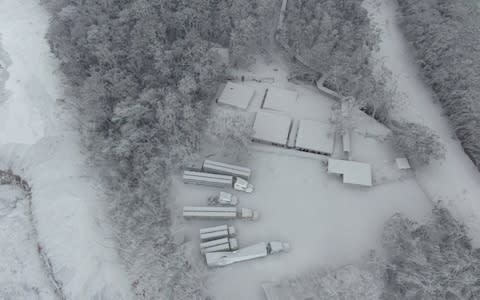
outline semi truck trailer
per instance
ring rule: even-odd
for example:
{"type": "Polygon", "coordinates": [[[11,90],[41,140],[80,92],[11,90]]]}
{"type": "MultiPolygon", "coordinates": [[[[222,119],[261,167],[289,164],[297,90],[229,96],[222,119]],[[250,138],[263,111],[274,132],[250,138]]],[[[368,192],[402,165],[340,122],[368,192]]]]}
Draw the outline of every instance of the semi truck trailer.
{"type": "Polygon", "coordinates": [[[248,208],[225,207],[203,206],[186,206],[183,210],[183,214],[184,218],[197,218],[220,219],[233,219],[237,218],[249,220],[257,220],[259,217],[259,213],[255,210],[248,208]]]}
{"type": "Polygon", "coordinates": [[[253,192],[253,185],[248,183],[248,181],[240,177],[229,175],[216,174],[212,173],[185,170],[183,174],[183,179],[184,183],[190,184],[194,184],[210,186],[222,188],[232,188],[236,190],[245,192],[249,193],[253,192]]]}
{"type": "Polygon", "coordinates": [[[203,171],[211,173],[229,175],[239,177],[249,181],[251,174],[251,170],[248,168],[239,166],[211,160],[204,160],[202,168],[203,171]]]}
{"type": "Polygon", "coordinates": [[[205,241],[213,240],[228,237],[232,237],[236,235],[236,230],[233,226],[223,225],[219,225],[221,226],[217,226],[205,228],[200,229],[200,239],[202,242],[205,241]]]}
{"type": "Polygon", "coordinates": [[[233,251],[225,251],[213,252],[205,253],[206,261],[208,267],[220,267],[228,265],[239,262],[265,257],[274,254],[289,251],[290,247],[288,243],[277,241],[273,241],[269,242],[262,242],[243,248],[233,251]]]}

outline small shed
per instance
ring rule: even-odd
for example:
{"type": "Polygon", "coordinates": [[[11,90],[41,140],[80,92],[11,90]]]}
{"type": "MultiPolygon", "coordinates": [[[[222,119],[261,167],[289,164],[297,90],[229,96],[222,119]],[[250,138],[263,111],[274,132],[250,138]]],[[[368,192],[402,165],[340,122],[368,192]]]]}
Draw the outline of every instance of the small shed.
{"type": "Polygon", "coordinates": [[[257,142],[270,144],[279,146],[286,147],[288,140],[291,127],[292,121],[290,117],[278,114],[271,113],[263,111],[257,111],[253,127],[254,133],[252,137],[252,140],[257,142]]]}
{"type": "Polygon", "coordinates": [[[299,123],[297,135],[296,137],[295,148],[301,151],[309,152],[313,153],[326,155],[330,156],[334,150],[334,132],[332,126],[328,123],[318,121],[310,120],[300,120],[299,123]]]}
{"type": "Polygon", "coordinates": [[[286,112],[291,112],[293,106],[297,100],[298,95],[296,91],[289,90],[273,87],[269,87],[266,91],[266,93],[262,104],[262,108],[272,110],[286,112]]]}
{"type": "Polygon", "coordinates": [[[343,179],[343,183],[365,186],[372,186],[372,175],[371,166],[366,163],[344,160],[328,159],[328,168],[327,172],[331,174],[335,174],[342,175],[343,179]]]}
{"type": "Polygon", "coordinates": [[[218,103],[228,105],[246,110],[247,109],[255,94],[255,89],[252,88],[243,84],[236,83],[232,82],[227,82],[221,94],[217,100],[218,103]]]}
{"type": "Polygon", "coordinates": [[[401,170],[410,169],[411,167],[407,158],[403,157],[399,158],[396,158],[395,161],[397,168],[401,170]]]}
{"type": "Polygon", "coordinates": [[[348,130],[344,130],[346,131],[341,134],[342,140],[342,146],[344,155],[349,161],[351,158],[351,138],[350,131],[348,130]]]}

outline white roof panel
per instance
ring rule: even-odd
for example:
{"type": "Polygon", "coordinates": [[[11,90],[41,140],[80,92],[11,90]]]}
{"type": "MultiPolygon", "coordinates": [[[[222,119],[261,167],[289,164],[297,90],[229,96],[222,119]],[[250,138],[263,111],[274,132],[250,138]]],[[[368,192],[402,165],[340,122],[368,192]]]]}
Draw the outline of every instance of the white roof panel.
{"type": "Polygon", "coordinates": [[[328,173],[340,174],[343,175],[343,182],[345,183],[361,185],[366,186],[372,186],[372,178],[371,167],[369,164],[365,163],[343,160],[332,159],[328,159],[328,173]]]}
{"type": "Polygon", "coordinates": [[[297,92],[295,91],[278,88],[273,87],[269,87],[263,104],[263,109],[268,109],[286,112],[292,112],[292,107],[296,104],[297,98],[297,92]]]}
{"type": "Polygon", "coordinates": [[[254,95],[255,91],[254,89],[245,85],[231,82],[227,82],[224,89],[222,93],[218,99],[218,103],[220,103],[236,107],[243,109],[247,109],[254,95]]]}
{"type": "Polygon", "coordinates": [[[291,118],[286,116],[270,113],[262,111],[258,111],[256,115],[255,121],[253,127],[254,133],[252,137],[257,140],[274,143],[277,144],[286,145],[288,139],[290,128],[291,122],[291,118]]]}
{"type": "Polygon", "coordinates": [[[395,161],[398,168],[399,169],[410,169],[411,167],[407,158],[403,157],[401,158],[396,158],[395,161]]]}
{"type": "Polygon", "coordinates": [[[328,154],[332,154],[334,149],[334,136],[331,125],[327,123],[311,120],[300,120],[298,131],[296,139],[295,147],[328,154]]]}

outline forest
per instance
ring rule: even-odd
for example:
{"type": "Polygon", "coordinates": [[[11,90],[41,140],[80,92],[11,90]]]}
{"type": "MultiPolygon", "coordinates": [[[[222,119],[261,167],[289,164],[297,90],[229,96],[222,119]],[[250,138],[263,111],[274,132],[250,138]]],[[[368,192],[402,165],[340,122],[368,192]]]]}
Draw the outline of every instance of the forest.
{"type": "Polygon", "coordinates": [[[480,14],[477,3],[469,0],[452,1],[438,0],[423,1],[405,0],[399,0],[402,29],[414,52],[419,65],[425,82],[430,86],[449,118],[457,136],[470,159],[480,168],[480,133],[478,129],[480,125],[480,28],[479,24],[480,14]]]}
{"type": "Polygon", "coordinates": [[[212,48],[225,47],[230,49],[232,60],[236,65],[249,64],[254,53],[261,48],[273,20],[272,14],[278,2],[273,0],[255,1],[205,0],[90,0],[82,1],[60,0],[43,0],[53,16],[47,37],[54,53],[60,61],[62,70],[68,81],[72,103],[80,117],[85,143],[93,163],[103,171],[102,177],[110,191],[109,203],[111,220],[117,236],[118,247],[130,274],[132,285],[138,297],[149,299],[190,299],[203,296],[202,272],[190,264],[173,240],[170,230],[169,176],[198,150],[200,136],[209,112],[210,101],[225,76],[225,69],[212,48]]]}
{"type": "Polygon", "coordinates": [[[343,96],[353,97],[356,101],[358,107],[364,110],[378,120],[386,124],[389,119],[388,115],[393,105],[392,100],[394,89],[390,83],[391,76],[386,69],[382,69],[382,76],[374,76],[374,66],[381,66],[383,63],[373,58],[372,53],[377,49],[379,38],[377,32],[360,0],[343,0],[339,1],[331,0],[318,1],[310,0],[288,1],[284,28],[278,33],[279,39],[295,53],[300,56],[308,63],[309,67],[320,73],[325,86],[338,92],[343,96]]]}

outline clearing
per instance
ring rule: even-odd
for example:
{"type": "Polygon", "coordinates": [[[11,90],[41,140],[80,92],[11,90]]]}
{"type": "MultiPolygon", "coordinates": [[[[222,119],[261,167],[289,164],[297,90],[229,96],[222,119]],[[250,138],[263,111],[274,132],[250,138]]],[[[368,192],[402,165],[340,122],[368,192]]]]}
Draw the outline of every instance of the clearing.
{"type": "MultiPolygon", "coordinates": [[[[373,164],[375,187],[367,188],[343,185],[339,177],[326,174],[326,157],[273,146],[253,144],[252,154],[247,164],[252,170],[252,183],[256,186],[253,194],[236,193],[240,198],[239,206],[257,209],[260,213],[260,219],[255,222],[236,221],[227,223],[237,226],[240,247],[261,241],[280,240],[289,242],[293,249],[288,253],[217,269],[210,270],[211,293],[218,299],[263,299],[260,283],[268,281],[274,281],[322,267],[335,267],[358,261],[372,249],[380,250],[380,237],[384,222],[396,212],[401,212],[414,219],[420,220],[431,210],[431,204],[410,174],[401,174],[394,169],[393,161],[395,156],[388,144],[382,141],[389,130],[359,112],[356,118],[357,129],[352,140],[354,159],[373,164]]],[[[253,112],[259,110],[265,87],[274,86],[297,91],[299,96],[288,112],[293,118],[311,118],[326,122],[330,118],[333,101],[317,93],[313,87],[287,82],[285,66],[279,58],[269,64],[259,61],[247,74],[258,77],[275,77],[275,82],[271,84],[252,82],[244,83],[258,90],[248,110],[253,112]]],[[[178,216],[183,205],[205,205],[207,197],[217,192],[214,188],[186,185],[177,176],[172,192],[178,207],[178,216]]],[[[219,225],[223,221],[185,221],[179,217],[175,227],[184,228],[190,240],[193,258],[202,260],[198,247],[199,242],[198,231],[201,227],[219,225]]],[[[209,148],[211,154],[216,155],[215,149],[209,148]]]]}

